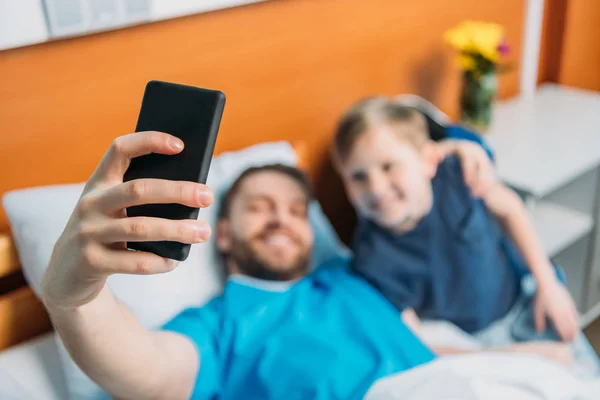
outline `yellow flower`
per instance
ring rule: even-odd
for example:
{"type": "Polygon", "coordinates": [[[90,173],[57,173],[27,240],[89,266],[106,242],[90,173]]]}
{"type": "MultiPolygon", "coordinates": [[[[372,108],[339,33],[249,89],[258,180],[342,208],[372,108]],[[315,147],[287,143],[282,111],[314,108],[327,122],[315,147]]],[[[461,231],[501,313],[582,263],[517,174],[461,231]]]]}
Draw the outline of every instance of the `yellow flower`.
{"type": "Polygon", "coordinates": [[[458,57],[458,61],[460,69],[467,71],[470,70],[474,70],[476,66],[476,62],[470,55],[464,54],[460,54],[458,57]]]}
{"type": "Polygon", "coordinates": [[[461,51],[465,51],[469,50],[471,43],[469,35],[467,23],[462,24],[452,29],[447,31],[444,35],[445,40],[452,46],[461,51]]]}
{"type": "Polygon", "coordinates": [[[472,39],[474,46],[474,48],[486,58],[492,61],[497,62],[501,56],[498,51],[498,47],[503,39],[504,35],[502,27],[496,24],[487,24],[476,31],[472,39]]]}
{"type": "Polygon", "coordinates": [[[462,52],[478,53],[487,59],[493,62],[498,62],[500,55],[497,48],[504,38],[504,31],[501,25],[494,23],[490,23],[467,20],[447,31],[444,35],[445,40],[453,47],[462,52]]]}

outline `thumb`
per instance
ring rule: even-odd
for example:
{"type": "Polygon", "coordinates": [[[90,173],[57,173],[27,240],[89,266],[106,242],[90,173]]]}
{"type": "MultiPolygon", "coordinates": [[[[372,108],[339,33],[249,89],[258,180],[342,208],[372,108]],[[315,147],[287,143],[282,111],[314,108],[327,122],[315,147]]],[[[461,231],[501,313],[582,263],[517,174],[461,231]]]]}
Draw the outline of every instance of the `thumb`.
{"type": "Polygon", "coordinates": [[[535,303],[534,312],[534,316],[535,326],[538,333],[543,332],[546,328],[546,319],[545,310],[542,300],[541,302],[539,298],[536,298],[535,303]]]}

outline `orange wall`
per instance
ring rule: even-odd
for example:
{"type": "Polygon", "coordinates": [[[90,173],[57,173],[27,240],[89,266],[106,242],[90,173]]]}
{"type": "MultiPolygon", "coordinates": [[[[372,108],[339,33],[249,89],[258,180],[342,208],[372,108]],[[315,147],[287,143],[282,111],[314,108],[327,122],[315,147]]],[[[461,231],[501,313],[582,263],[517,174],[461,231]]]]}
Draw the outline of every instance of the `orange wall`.
{"type": "Polygon", "coordinates": [[[600,91],[600,0],[578,0],[568,2],[564,35],[563,53],[561,59],[559,82],[566,85],[579,87],[591,90],[600,91]]]}
{"type": "Polygon", "coordinates": [[[600,1],[594,0],[546,0],[542,36],[538,82],[553,82],[590,90],[600,91],[600,1]]]}
{"type": "MultiPolygon", "coordinates": [[[[217,146],[218,151],[237,148],[263,140],[308,138],[308,146],[316,161],[323,159],[337,116],[357,98],[377,93],[417,93],[433,101],[450,114],[456,115],[459,76],[452,60],[453,53],[441,40],[444,30],[468,17],[499,22],[506,27],[516,61],[520,58],[524,6],[522,0],[483,1],[479,0],[377,0],[288,0],[267,2],[99,34],[0,52],[0,172],[0,194],[15,188],[85,180],[113,138],[134,129],[145,82],[156,79],[220,89],[227,94],[228,100],[217,146]]],[[[328,173],[316,177],[317,162],[312,172],[318,184],[317,190],[334,222],[340,212],[338,187],[330,187],[328,173]]],[[[501,78],[501,96],[513,95],[518,90],[518,68],[501,78]]],[[[0,210],[0,229],[6,228],[5,216],[0,210]]]]}
{"type": "Polygon", "coordinates": [[[564,31],[566,20],[567,0],[545,0],[542,31],[541,37],[540,50],[537,80],[538,84],[545,82],[558,82],[560,73],[560,68],[563,45],[564,31]]]}

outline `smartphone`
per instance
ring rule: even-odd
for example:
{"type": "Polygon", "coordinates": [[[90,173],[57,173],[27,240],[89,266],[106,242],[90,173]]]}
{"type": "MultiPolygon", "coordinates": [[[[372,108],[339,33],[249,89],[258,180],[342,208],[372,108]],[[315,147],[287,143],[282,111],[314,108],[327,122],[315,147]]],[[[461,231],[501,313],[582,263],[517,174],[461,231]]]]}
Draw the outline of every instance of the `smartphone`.
{"type": "MultiPolygon", "coordinates": [[[[135,131],[157,131],[167,133],[177,137],[184,142],[184,150],[176,155],[151,154],[134,158],[124,176],[124,181],[149,178],[206,183],[225,103],[225,95],[220,91],[167,82],[152,80],[146,86],[135,131]]],[[[127,208],[127,217],[141,216],[163,218],[174,220],[198,219],[199,209],[177,204],[146,204],[127,208]]],[[[191,245],[172,241],[154,241],[152,242],[127,242],[128,249],[150,252],[171,259],[183,261],[188,257],[191,245]]]]}

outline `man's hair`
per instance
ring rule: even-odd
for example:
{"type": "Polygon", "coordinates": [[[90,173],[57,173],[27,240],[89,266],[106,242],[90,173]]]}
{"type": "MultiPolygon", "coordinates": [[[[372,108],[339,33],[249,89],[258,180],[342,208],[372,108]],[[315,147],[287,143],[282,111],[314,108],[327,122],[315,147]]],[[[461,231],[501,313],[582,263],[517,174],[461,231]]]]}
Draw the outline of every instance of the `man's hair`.
{"type": "Polygon", "coordinates": [[[357,140],[370,126],[378,124],[387,124],[402,137],[419,149],[426,143],[429,138],[427,122],[422,113],[413,107],[403,105],[384,97],[371,97],[362,100],[353,105],[342,117],[338,123],[334,138],[334,157],[343,162],[350,155],[357,140]]]}
{"type": "Polygon", "coordinates": [[[245,170],[233,183],[223,196],[220,205],[218,215],[219,219],[228,218],[231,210],[231,205],[241,186],[245,180],[254,175],[264,172],[275,172],[287,176],[296,182],[300,187],[309,201],[313,198],[313,191],[311,183],[304,172],[294,167],[281,164],[270,164],[262,166],[252,167],[245,170]]]}

